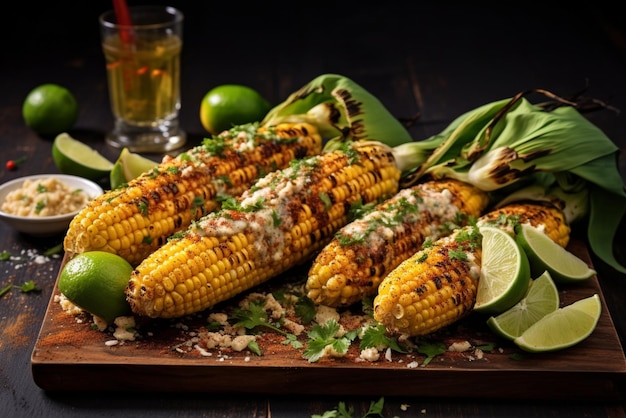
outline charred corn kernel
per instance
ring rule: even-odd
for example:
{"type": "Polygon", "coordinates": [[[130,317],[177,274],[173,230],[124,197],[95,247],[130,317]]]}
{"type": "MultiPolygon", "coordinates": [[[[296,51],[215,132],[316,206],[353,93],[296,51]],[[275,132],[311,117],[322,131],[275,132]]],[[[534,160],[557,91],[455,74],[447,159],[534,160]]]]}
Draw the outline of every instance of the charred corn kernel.
{"type": "Polygon", "coordinates": [[[167,318],[178,317],[203,310],[232,297],[310,259],[316,251],[329,242],[333,235],[350,220],[352,205],[376,203],[397,193],[400,175],[390,148],[380,143],[359,141],[338,150],[296,161],[288,168],[268,174],[237,198],[232,198],[224,202],[220,210],[209,214],[190,226],[186,232],[173,237],[164,245],[148,256],[132,273],[126,293],[133,312],[142,316],[167,318]]]}
{"type": "Polygon", "coordinates": [[[481,222],[486,223],[494,223],[501,227],[506,228],[509,233],[513,234],[513,228],[516,223],[528,223],[542,230],[554,241],[562,247],[566,247],[569,242],[571,229],[562,210],[559,209],[547,203],[542,204],[532,203],[525,204],[511,204],[498,209],[493,210],[481,217],[481,222]]]}
{"type": "Polygon", "coordinates": [[[471,185],[455,180],[442,179],[426,182],[400,191],[393,197],[379,205],[360,219],[355,220],[342,228],[328,245],[317,255],[309,272],[306,284],[308,295],[315,303],[335,307],[351,305],[369,296],[374,296],[380,283],[386,274],[420,249],[425,240],[435,240],[466,224],[468,220],[480,216],[489,203],[488,195],[471,185]]]}
{"type": "Polygon", "coordinates": [[[374,318],[393,333],[417,336],[429,334],[453,323],[469,314],[474,306],[480,271],[482,251],[478,226],[488,224],[500,227],[513,234],[514,225],[518,223],[529,223],[534,226],[543,229],[557,242],[567,242],[569,238],[569,227],[565,226],[562,212],[556,208],[540,204],[522,203],[513,203],[488,213],[480,218],[476,226],[465,226],[417,252],[389,273],[379,286],[377,295],[374,300],[374,318]]]}
{"type": "Polygon", "coordinates": [[[64,249],[69,255],[94,250],[108,251],[120,255],[135,266],[150,253],[165,243],[167,237],[186,228],[195,220],[218,208],[217,194],[238,195],[251,186],[256,179],[268,172],[287,167],[292,160],[321,153],[322,141],[314,126],[307,124],[281,124],[272,129],[262,128],[257,130],[255,125],[245,125],[231,129],[176,157],[165,157],[158,167],[133,180],[126,187],[108,191],[94,200],[72,220],[64,240],[64,249]]]}

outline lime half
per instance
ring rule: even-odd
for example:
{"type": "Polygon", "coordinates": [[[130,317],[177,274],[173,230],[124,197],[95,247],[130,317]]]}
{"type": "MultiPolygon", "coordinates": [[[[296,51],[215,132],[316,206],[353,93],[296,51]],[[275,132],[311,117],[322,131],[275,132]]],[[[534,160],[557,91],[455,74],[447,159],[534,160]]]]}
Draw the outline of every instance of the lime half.
{"type": "Polygon", "coordinates": [[[519,336],[532,325],[549,313],[558,309],[560,301],[557,287],[547,271],[539,277],[533,281],[525,297],[519,302],[511,308],[499,315],[490,317],[487,321],[487,324],[492,331],[501,337],[512,340],[519,336]]]}
{"type": "Polygon", "coordinates": [[[131,313],[130,306],[126,300],[125,291],[133,268],[125,259],[115,254],[99,251],[91,251],[78,254],[68,261],[60,273],[58,285],[60,291],[74,304],[109,323],[113,322],[116,317],[131,313]]]}
{"type": "Polygon", "coordinates": [[[484,226],[479,229],[482,236],[482,256],[480,276],[474,310],[483,313],[494,315],[502,313],[520,301],[526,294],[530,281],[530,270],[528,258],[512,236],[503,230],[492,226],[484,226]]]}
{"type": "Polygon", "coordinates": [[[138,177],[142,174],[151,170],[158,165],[158,163],[148,158],[136,153],[130,152],[129,148],[123,148],[118,157],[111,171],[110,176],[111,189],[114,189],[128,182],[133,179],[138,177]]]}
{"type": "Polygon", "coordinates": [[[525,351],[534,352],[556,351],[570,347],[586,339],[595,329],[601,315],[601,302],[598,295],[594,294],[593,296],[580,300],[546,315],[522,333],[522,335],[514,339],[515,344],[525,351]]]}
{"type": "Polygon", "coordinates": [[[83,177],[95,181],[97,181],[108,176],[113,167],[113,163],[100,154],[98,151],[83,143],[73,138],[68,133],[62,133],[56,136],[52,146],[52,153],[54,162],[58,169],[63,173],[83,177]]]}
{"type": "Polygon", "coordinates": [[[594,275],[596,271],[588,266],[586,262],[581,259],[556,243],[544,233],[540,230],[528,224],[521,224],[516,227],[516,240],[526,253],[528,257],[531,269],[531,273],[536,276],[547,270],[557,283],[567,283],[576,282],[588,279],[594,275]]]}

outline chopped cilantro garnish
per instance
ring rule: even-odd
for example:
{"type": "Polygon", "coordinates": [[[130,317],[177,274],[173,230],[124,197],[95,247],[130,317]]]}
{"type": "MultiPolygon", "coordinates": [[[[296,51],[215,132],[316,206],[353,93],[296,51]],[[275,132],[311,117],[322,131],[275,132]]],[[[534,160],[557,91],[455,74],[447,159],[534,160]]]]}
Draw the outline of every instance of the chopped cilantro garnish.
{"type": "Polygon", "coordinates": [[[20,287],[21,292],[26,293],[35,291],[36,292],[40,291],[42,289],[37,288],[35,283],[33,280],[29,280],[31,281],[24,282],[20,287]]]}
{"type": "Polygon", "coordinates": [[[1,289],[0,290],[0,297],[4,296],[7,293],[12,289],[13,285],[11,284],[9,284],[9,285],[1,289]]]}
{"type": "Polygon", "coordinates": [[[338,323],[333,319],[322,325],[315,324],[308,333],[309,340],[303,354],[303,358],[308,359],[310,363],[318,361],[324,354],[328,347],[340,354],[346,354],[352,340],[356,339],[357,333],[348,333],[340,338],[336,336],[340,328],[338,323]]]}
{"type": "Polygon", "coordinates": [[[361,349],[382,347],[388,347],[397,352],[402,353],[408,352],[398,343],[397,339],[387,336],[385,327],[381,324],[377,324],[376,326],[370,326],[365,330],[361,339],[360,346],[361,349]]]}
{"type": "Polygon", "coordinates": [[[444,343],[440,342],[436,342],[422,341],[417,346],[417,350],[418,352],[427,356],[423,363],[423,367],[429,364],[433,358],[437,356],[446,353],[447,349],[444,343]]]}

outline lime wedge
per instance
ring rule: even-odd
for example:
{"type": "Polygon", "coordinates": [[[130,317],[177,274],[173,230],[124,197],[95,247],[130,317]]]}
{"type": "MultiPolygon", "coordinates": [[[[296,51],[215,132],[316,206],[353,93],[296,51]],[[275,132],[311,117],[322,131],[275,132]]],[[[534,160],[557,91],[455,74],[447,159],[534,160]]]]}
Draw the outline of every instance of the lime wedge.
{"type": "Polygon", "coordinates": [[[528,224],[521,224],[516,227],[516,240],[526,253],[528,257],[531,269],[531,273],[536,276],[544,271],[549,271],[553,279],[558,283],[567,283],[576,282],[588,279],[597,273],[591,268],[581,259],[556,243],[540,230],[528,224]]]}
{"type": "Polygon", "coordinates": [[[479,312],[494,315],[500,314],[518,303],[526,294],[530,281],[530,270],[528,258],[515,239],[504,230],[491,226],[484,226],[479,228],[482,235],[482,256],[480,276],[474,309],[479,312]]]}
{"type": "Polygon", "coordinates": [[[600,317],[602,308],[599,296],[595,293],[593,296],[580,300],[546,315],[522,333],[522,335],[514,339],[515,344],[525,351],[534,352],[556,351],[570,347],[586,339],[595,329],[600,317]]]}
{"type": "Polygon", "coordinates": [[[532,282],[525,297],[519,302],[511,308],[501,314],[496,316],[492,316],[487,320],[487,324],[492,331],[505,339],[512,340],[519,336],[532,325],[549,313],[558,309],[560,301],[557,287],[547,271],[532,282]]]}
{"type": "Polygon", "coordinates": [[[114,189],[122,185],[148,171],[151,170],[158,165],[158,163],[150,159],[139,154],[130,152],[129,148],[123,148],[118,157],[110,173],[110,177],[111,189],[114,189]]]}
{"type": "Polygon", "coordinates": [[[54,162],[57,167],[62,173],[79,176],[95,181],[97,181],[108,176],[113,167],[113,163],[103,156],[96,150],[85,144],[73,138],[68,133],[61,133],[55,137],[52,147],[52,153],[54,162]]]}

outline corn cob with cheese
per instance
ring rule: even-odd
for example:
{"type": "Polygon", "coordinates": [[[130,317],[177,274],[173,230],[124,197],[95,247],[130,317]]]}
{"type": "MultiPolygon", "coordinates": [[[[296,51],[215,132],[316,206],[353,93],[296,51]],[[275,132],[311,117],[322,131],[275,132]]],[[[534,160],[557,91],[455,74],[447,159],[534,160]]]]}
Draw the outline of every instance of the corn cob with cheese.
{"type": "Polygon", "coordinates": [[[330,241],[334,233],[350,220],[350,208],[355,205],[381,201],[397,193],[401,171],[397,167],[390,147],[374,141],[357,141],[348,144],[342,149],[299,160],[286,169],[270,173],[238,197],[225,201],[220,210],[209,214],[193,224],[183,233],[175,235],[164,245],[148,256],[133,272],[126,290],[127,298],[134,313],[141,316],[166,318],[179,317],[209,308],[310,259],[314,253],[330,241]]]}
{"type": "Polygon", "coordinates": [[[238,195],[251,186],[256,179],[268,172],[288,166],[292,160],[321,153],[322,141],[315,127],[309,124],[281,124],[271,128],[257,128],[254,123],[233,128],[176,157],[167,157],[153,170],[145,173],[121,188],[108,191],[94,200],[72,220],[64,240],[64,250],[71,255],[94,250],[107,251],[121,256],[133,265],[137,265],[150,253],[165,243],[168,236],[186,228],[195,220],[218,208],[218,194],[238,195]]]}
{"type": "Polygon", "coordinates": [[[377,206],[373,211],[343,227],[328,245],[317,255],[309,272],[306,284],[308,295],[315,303],[333,307],[348,306],[376,293],[378,286],[384,277],[399,264],[419,250],[426,240],[435,240],[466,224],[469,219],[474,219],[481,215],[489,203],[488,194],[471,185],[454,179],[441,179],[422,183],[400,191],[393,197],[377,206]]]}
{"type": "Polygon", "coordinates": [[[474,306],[478,284],[482,251],[478,228],[485,224],[498,226],[513,234],[514,225],[518,223],[528,223],[545,231],[548,236],[561,245],[567,245],[570,230],[562,211],[554,206],[544,204],[515,202],[492,211],[480,218],[477,224],[460,228],[450,235],[439,239],[430,246],[423,248],[390,272],[380,285],[374,301],[374,318],[393,333],[417,336],[429,334],[453,323],[469,314],[474,306]],[[463,252],[465,256],[455,256],[463,252]]]}

